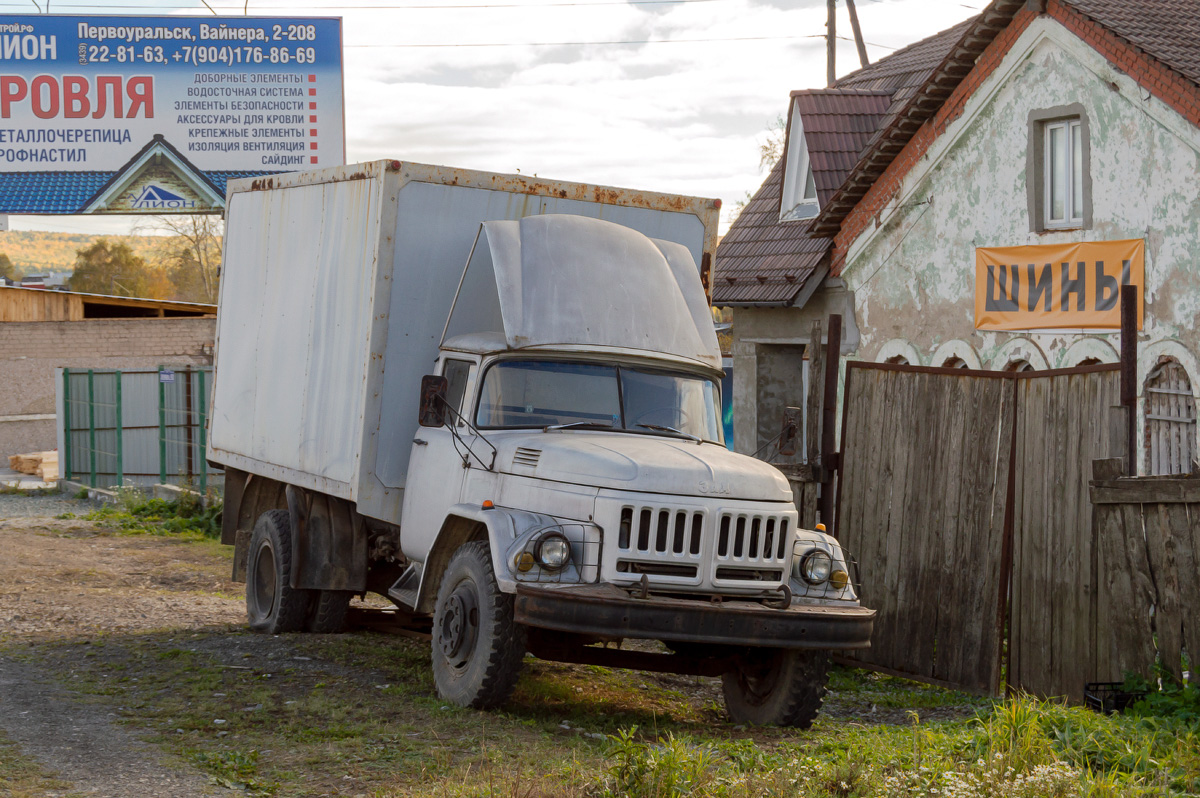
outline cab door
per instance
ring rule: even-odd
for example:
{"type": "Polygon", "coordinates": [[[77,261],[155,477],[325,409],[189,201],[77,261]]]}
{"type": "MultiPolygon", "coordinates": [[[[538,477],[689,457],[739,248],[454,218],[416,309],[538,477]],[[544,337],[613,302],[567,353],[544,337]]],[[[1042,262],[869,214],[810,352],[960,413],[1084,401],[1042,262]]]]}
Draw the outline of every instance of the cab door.
{"type": "Polygon", "coordinates": [[[402,509],[402,549],[408,558],[423,562],[437,537],[449,507],[459,502],[465,477],[464,456],[471,458],[468,448],[475,436],[459,417],[467,415],[478,369],[478,363],[464,357],[445,356],[440,360],[438,373],[447,378],[446,401],[454,413],[448,413],[443,427],[418,427],[410,458],[402,509]],[[456,440],[455,432],[461,440],[456,440]]]}

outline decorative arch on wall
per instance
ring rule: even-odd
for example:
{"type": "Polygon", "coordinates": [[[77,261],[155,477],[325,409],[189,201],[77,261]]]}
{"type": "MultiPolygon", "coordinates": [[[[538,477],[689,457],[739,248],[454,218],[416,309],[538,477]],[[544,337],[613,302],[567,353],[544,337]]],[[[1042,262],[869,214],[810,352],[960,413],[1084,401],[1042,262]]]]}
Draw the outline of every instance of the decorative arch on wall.
{"type": "Polygon", "coordinates": [[[1120,362],[1119,352],[1109,342],[1098,338],[1084,337],[1071,344],[1064,356],[1064,367],[1075,367],[1081,365],[1085,360],[1094,363],[1110,364],[1120,362]]]}
{"type": "Polygon", "coordinates": [[[1049,362],[1040,348],[1031,339],[1023,337],[1014,337],[1004,343],[999,349],[991,362],[991,369],[999,371],[1013,370],[1012,365],[1022,362],[1027,363],[1031,370],[1049,370],[1049,362]]]}
{"type": "Polygon", "coordinates": [[[902,362],[912,365],[923,365],[919,353],[915,346],[903,339],[893,339],[884,343],[876,355],[876,363],[897,363],[902,362]],[[897,359],[904,358],[903,362],[897,359]]]}
{"type": "Polygon", "coordinates": [[[1161,340],[1139,347],[1136,384],[1139,392],[1139,410],[1137,422],[1137,438],[1142,455],[1138,459],[1142,473],[1154,473],[1149,471],[1148,436],[1151,431],[1146,416],[1147,398],[1146,387],[1151,375],[1159,365],[1165,362],[1176,362],[1183,368],[1189,379],[1194,400],[1200,403],[1200,396],[1197,392],[1200,388],[1200,362],[1193,353],[1176,340],[1161,340]]]}
{"type": "Polygon", "coordinates": [[[953,339],[942,344],[935,350],[929,362],[931,366],[939,367],[956,358],[964,363],[966,368],[975,369],[981,369],[981,362],[973,347],[965,341],[958,339],[953,339]]]}
{"type": "Polygon", "coordinates": [[[1196,404],[1192,377],[1178,360],[1164,355],[1155,367],[1151,369],[1142,387],[1145,430],[1145,468],[1148,475],[1189,474],[1197,454],[1196,427],[1197,423],[1196,404]]]}

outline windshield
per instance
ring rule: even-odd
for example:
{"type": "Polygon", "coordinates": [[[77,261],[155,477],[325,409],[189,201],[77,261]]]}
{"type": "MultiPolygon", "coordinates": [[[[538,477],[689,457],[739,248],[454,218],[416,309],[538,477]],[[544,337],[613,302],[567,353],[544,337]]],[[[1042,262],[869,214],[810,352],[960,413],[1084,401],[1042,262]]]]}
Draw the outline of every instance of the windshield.
{"type": "Polygon", "coordinates": [[[609,427],[641,432],[651,431],[682,434],[721,444],[719,388],[712,380],[687,374],[630,367],[559,361],[509,360],[491,365],[484,377],[476,423],[480,428],[522,428],[564,425],[609,427]]]}

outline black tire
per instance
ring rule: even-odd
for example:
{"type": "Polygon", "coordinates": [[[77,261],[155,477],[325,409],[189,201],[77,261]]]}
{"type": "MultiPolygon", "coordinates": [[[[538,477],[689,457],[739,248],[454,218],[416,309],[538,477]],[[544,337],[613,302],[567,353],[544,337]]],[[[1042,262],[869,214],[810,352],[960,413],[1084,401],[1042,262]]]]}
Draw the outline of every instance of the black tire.
{"type": "Polygon", "coordinates": [[[312,598],[310,591],[293,589],[289,585],[291,570],[291,533],[288,511],[276,509],[263,513],[256,522],[250,543],[246,577],[246,600],[248,624],[252,630],[272,634],[301,631],[304,626],[312,598]]]}
{"type": "Polygon", "coordinates": [[[488,542],[474,541],[463,546],[455,553],[445,571],[438,592],[434,613],[432,643],[432,666],[438,693],[442,698],[460,706],[484,709],[500,705],[509,697],[518,677],[525,651],[525,629],[513,620],[513,597],[500,592],[494,576],[488,542]]]}
{"type": "Polygon", "coordinates": [[[342,633],[345,629],[345,621],[350,600],[355,593],[351,591],[319,590],[314,592],[305,625],[306,630],[314,633],[331,634],[342,633]]]}
{"type": "Polygon", "coordinates": [[[758,649],[739,657],[739,670],[725,673],[722,678],[723,690],[727,710],[733,722],[757,725],[771,725],[810,728],[820,709],[826,689],[829,665],[829,652],[814,650],[758,649]]]}

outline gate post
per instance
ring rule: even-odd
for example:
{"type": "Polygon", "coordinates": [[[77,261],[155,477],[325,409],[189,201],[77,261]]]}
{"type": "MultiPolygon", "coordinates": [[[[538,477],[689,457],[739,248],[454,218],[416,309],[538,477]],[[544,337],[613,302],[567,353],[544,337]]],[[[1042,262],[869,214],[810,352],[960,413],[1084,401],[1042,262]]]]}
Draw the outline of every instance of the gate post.
{"type": "Polygon", "coordinates": [[[834,452],[837,394],[837,384],[839,369],[842,318],[840,314],[832,314],[829,318],[829,326],[825,358],[824,393],[822,408],[821,447],[821,457],[822,463],[820,508],[821,522],[825,524],[827,531],[836,536],[836,530],[833,529],[834,501],[833,479],[834,471],[839,470],[838,454],[834,452]]]}
{"type": "Polygon", "coordinates": [[[1138,287],[1134,285],[1124,285],[1121,289],[1121,403],[1127,410],[1127,422],[1126,473],[1130,476],[1136,476],[1138,472],[1136,455],[1137,449],[1137,438],[1136,434],[1137,414],[1136,408],[1137,392],[1136,378],[1137,370],[1137,313],[1138,287]]]}

